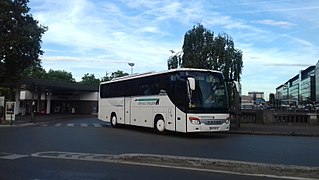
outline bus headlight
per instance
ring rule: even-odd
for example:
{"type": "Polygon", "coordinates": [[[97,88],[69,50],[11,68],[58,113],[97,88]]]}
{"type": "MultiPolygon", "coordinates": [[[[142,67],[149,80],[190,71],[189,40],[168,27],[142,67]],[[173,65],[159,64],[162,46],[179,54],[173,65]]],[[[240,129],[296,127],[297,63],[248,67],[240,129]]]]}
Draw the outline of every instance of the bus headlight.
{"type": "Polygon", "coordinates": [[[230,124],[230,117],[226,118],[226,119],[225,123],[228,124],[230,124]]]}
{"type": "Polygon", "coordinates": [[[200,125],[201,123],[200,124],[200,119],[199,118],[190,116],[189,119],[189,121],[193,124],[200,125]]]}

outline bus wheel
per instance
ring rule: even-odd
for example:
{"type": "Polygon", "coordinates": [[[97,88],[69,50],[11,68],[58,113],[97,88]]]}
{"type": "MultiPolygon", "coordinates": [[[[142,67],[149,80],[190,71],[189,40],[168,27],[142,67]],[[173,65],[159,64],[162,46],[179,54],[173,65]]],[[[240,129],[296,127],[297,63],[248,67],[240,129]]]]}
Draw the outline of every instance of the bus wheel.
{"type": "Polygon", "coordinates": [[[159,119],[158,117],[155,121],[155,128],[156,132],[161,133],[163,133],[165,130],[165,122],[163,118],[161,116],[159,119]]]}
{"type": "Polygon", "coordinates": [[[111,120],[111,126],[115,128],[116,127],[118,126],[117,122],[117,118],[116,115],[112,115],[111,120]]]}

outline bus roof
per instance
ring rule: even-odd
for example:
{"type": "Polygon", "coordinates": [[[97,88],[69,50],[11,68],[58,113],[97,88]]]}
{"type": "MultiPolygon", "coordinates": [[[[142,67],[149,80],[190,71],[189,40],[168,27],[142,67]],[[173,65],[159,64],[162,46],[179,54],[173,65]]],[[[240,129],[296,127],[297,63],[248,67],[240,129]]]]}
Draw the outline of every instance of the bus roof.
{"type": "Polygon", "coordinates": [[[120,77],[114,78],[110,81],[101,82],[101,84],[109,83],[114,82],[122,81],[127,80],[140,78],[163,74],[174,72],[185,71],[195,71],[210,72],[221,73],[220,71],[205,69],[187,68],[179,68],[175,69],[172,69],[164,71],[156,72],[149,72],[138,74],[134,74],[120,77]]]}

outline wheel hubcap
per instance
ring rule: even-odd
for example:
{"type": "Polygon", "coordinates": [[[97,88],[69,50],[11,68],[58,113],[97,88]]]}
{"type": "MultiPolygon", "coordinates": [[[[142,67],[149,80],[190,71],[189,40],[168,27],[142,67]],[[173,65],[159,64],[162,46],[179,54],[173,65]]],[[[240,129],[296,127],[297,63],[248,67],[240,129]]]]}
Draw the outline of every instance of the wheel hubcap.
{"type": "Polygon", "coordinates": [[[158,120],[157,123],[157,130],[161,132],[165,131],[164,130],[164,121],[162,120],[158,120]]]}

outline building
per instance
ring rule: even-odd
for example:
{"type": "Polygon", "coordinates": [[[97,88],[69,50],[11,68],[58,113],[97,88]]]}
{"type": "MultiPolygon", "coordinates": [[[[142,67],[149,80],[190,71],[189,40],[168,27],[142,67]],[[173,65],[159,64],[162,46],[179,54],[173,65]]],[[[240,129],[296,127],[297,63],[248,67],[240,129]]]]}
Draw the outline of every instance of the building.
{"type": "Polygon", "coordinates": [[[248,97],[249,95],[252,99],[254,103],[255,104],[264,104],[265,102],[264,96],[264,92],[248,92],[248,97]]]}
{"type": "Polygon", "coordinates": [[[276,99],[278,99],[284,101],[295,102],[303,104],[313,103],[317,101],[318,103],[319,101],[319,92],[316,91],[316,89],[319,90],[319,60],[316,66],[310,66],[304,70],[301,70],[297,75],[293,77],[283,84],[277,87],[276,90],[276,99]]]}
{"type": "Polygon", "coordinates": [[[72,83],[60,81],[45,80],[41,79],[28,78],[24,78],[21,82],[20,90],[16,92],[15,99],[16,103],[15,110],[15,114],[31,114],[32,104],[34,104],[36,113],[44,114],[59,113],[96,113],[98,110],[98,85],[88,85],[77,83],[72,83]]]}

